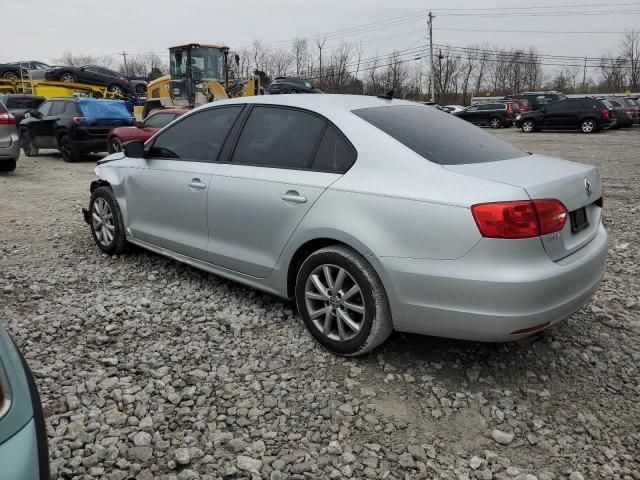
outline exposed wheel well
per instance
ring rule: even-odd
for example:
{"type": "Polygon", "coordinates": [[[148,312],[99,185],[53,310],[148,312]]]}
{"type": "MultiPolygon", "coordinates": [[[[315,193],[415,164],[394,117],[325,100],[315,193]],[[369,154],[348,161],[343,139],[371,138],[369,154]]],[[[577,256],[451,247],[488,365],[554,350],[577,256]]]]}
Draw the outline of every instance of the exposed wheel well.
{"type": "Polygon", "coordinates": [[[110,183],[105,180],[96,180],[91,182],[90,187],[90,193],[92,193],[97,189],[101,187],[106,186],[111,187],[110,183]]]}
{"type": "Polygon", "coordinates": [[[306,258],[312,253],[322,248],[332,245],[342,245],[349,246],[342,242],[328,238],[319,238],[307,242],[299,247],[293,256],[289,265],[287,277],[287,297],[292,298],[295,294],[295,283],[297,274],[300,267],[306,258]]]}

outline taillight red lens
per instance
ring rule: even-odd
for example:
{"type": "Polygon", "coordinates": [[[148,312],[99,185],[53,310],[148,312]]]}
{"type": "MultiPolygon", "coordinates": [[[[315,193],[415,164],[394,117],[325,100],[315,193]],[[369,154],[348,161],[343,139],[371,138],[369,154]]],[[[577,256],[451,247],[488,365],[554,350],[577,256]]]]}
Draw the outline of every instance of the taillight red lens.
{"type": "Polygon", "coordinates": [[[79,125],[84,125],[85,123],[85,117],[73,117],[72,121],[73,119],[74,124],[79,125]]]}
{"type": "Polygon", "coordinates": [[[495,202],[473,205],[471,208],[474,219],[483,237],[508,239],[529,238],[556,232],[563,228],[567,217],[567,210],[560,201],[552,199],[541,199],[543,200],[525,201],[495,202]]]}
{"type": "Polygon", "coordinates": [[[601,113],[604,118],[608,118],[609,116],[609,110],[605,108],[601,110],[601,113]]]}
{"type": "Polygon", "coordinates": [[[14,116],[10,113],[0,113],[0,125],[15,124],[16,124],[16,120],[14,116]]]}
{"type": "Polygon", "coordinates": [[[541,200],[534,200],[533,203],[536,210],[540,228],[540,235],[544,235],[562,230],[566,221],[568,214],[566,207],[559,201],[554,199],[543,199],[541,200]]]}

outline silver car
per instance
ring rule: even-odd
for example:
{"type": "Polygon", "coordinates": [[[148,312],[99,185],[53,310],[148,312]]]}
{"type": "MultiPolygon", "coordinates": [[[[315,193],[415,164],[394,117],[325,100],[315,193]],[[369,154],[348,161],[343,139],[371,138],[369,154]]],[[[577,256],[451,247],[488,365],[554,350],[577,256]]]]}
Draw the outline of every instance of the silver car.
{"type": "Polygon", "coordinates": [[[14,171],[16,167],[16,162],[20,155],[20,144],[15,117],[10,113],[0,100],[0,172],[14,171]]]}
{"type": "Polygon", "coordinates": [[[102,159],[94,170],[99,178],[91,184],[89,206],[84,212],[95,242],[103,252],[116,255],[132,244],[285,298],[295,298],[302,320],[315,339],[331,351],[345,355],[364,354],[382,343],[393,330],[484,341],[507,341],[523,338],[566,318],[588,301],[598,287],[604,271],[608,239],[602,224],[602,185],[596,167],[523,152],[471,124],[431,107],[405,101],[362,96],[320,95],[282,95],[233,99],[200,107],[170,124],[145,143],[129,142],[123,151],[102,159]]]}

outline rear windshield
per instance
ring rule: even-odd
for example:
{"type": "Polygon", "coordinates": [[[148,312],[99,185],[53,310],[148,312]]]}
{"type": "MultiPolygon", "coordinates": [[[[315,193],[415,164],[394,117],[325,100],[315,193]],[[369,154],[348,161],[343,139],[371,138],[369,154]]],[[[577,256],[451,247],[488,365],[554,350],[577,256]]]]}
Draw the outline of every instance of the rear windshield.
{"type": "Polygon", "coordinates": [[[83,115],[88,121],[95,120],[117,119],[122,120],[128,123],[132,123],[132,118],[123,101],[119,100],[106,100],[82,99],[78,102],[83,115]]]}
{"type": "Polygon", "coordinates": [[[479,163],[504,160],[526,156],[526,153],[501,140],[495,136],[455,116],[427,106],[397,105],[393,106],[372,107],[354,110],[352,112],[392,137],[429,161],[444,165],[479,163]]]}
{"type": "Polygon", "coordinates": [[[7,97],[6,102],[7,108],[16,109],[34,109],[44,102],[44,98],[7,97]]]}

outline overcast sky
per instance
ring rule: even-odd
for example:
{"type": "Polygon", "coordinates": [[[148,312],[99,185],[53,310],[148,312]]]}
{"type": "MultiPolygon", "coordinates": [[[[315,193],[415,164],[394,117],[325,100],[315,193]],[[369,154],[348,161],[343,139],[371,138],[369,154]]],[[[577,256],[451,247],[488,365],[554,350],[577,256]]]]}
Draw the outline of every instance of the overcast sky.
{"type": "Polygon", "coordinates": [[[170,46],[189,42],[224,43],[234,51],[260,38],[267,46],[302,36],[313,38],[315,35],[342,30],[327,42],[329,49],[342,41],[362,42],[366,56],[381,55],[396,49],[406,49],[426,44],[426,24],[420,13],[432,8],[437,17],[434,22],[434,43],[465,46],[491,43],[506,47],[536,47],[541,54],[596,57],[616,48],[622,34],[600,33],[534,33],[530,31],[565,32],[617,32],[640,25],[640,0],[619,0],[608,3],[595,0],[542,0],[541,6],[555,5],[549,8],[532,8],[532,2],[523,0],[498,1],[494,0],[436,0],[432,2],[421,0],[370,1],[364,0],[324,0],[320,1],[250,0],[227,2],[200,0],[0,0],[0,10],[3,14],[0,55],[0,62],[31,59],[52,63],[66,51],[76,54],[115,55],[122,50],[133,53],[152,51],[162,54],[170,46]],[[510,9],[475,11],[475,16],[458,16],[470,13],[469,8],[488,9],[495,7],[510,9]],[[358,35],[344,36],[359,26],[375,24],[358,29],[358,35]],[[535,16],[515,16],[514,13],[543,13],[535,16]],[[633,10],[638,13],[611,14],[621,10],[633,10]],[[529,31],[523,33],[499,32],[495,30],[529,31]],[[568,12],[558,16],[546,16],[551,12],[568,12]],[[587,11],[597,12],[592,15],[572,15],[587,11]],[[381,25],[386,19],[399,19],[381,25]]]}

